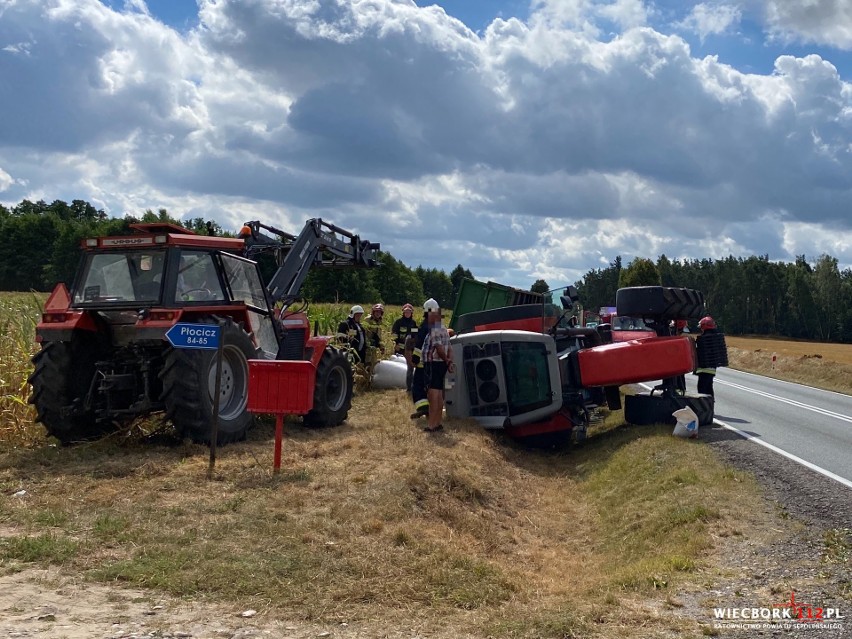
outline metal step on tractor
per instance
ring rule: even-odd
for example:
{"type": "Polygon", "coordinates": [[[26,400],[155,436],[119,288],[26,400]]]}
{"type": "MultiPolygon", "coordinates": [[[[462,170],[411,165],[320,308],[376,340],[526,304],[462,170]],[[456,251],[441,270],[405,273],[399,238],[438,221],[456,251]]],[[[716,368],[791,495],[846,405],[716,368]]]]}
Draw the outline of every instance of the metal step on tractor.
{"type": "Polygon", "coordinates": [[[543,299],[537,303],[526,303],[466,313],[452,319],[456,335],[450,340],[457,369],[447,376],[446,406],[449,416],[474,418],[486,428],[503,431],[532,445],[584,440],[588,426],[599,417],[604,407],[614,410],[621,408],[620,386],[660,380],[653,390],[624,395],[625,421],[635,424],[674,423],[673,411],[688,406],[694,410],[703,426],[712,422],[714,413],[713,397],[685,392],[682,376],[696,369],[696,347],[689,337],[675,334],[671,321],[696,320],[704,314],[703,294],[691,289],[655,286],[623,288],[617,292],[617,315],[641,318],[655,333],[638,339],[614,342],[610,324],[600,324],[594,327],[575,327],[569,318],[579,295],[570,285],[561,298],[562,310],[543,299]]]}
{"type": "Polygon", "coordinates": [[[320,426],[337,425],[347,418],[354,382],[350,362],[329,337],[311,335],[306,303],[298,294],[310,268],[374,267],[379,246],[322,220],[310,218],[297,236],[254,221],[246,223],[237,238],[203,236],[173,224],[132,224],[132,235],[84,239],[81,263],[70,290],[60,282],[46,302],[35,336],[42,349],[33,358],[34,370],[29,379],[38,420],[63,444],[96,438],[139,417],[163,410],[180,436],[202,443],[210,442],[216,383],[215,351],[172,348],[165,335],[177,323],[219,324],[223,349],[219,397],[218,442],[225,443],[243,439],[254,418],[247,408],[250,359],[307,360],[316,368],[311,411],[303,417],[306,424],[320,426]],[[263,253],[274,255],[278,269],[265,286],[256,258],[263,253]]]}

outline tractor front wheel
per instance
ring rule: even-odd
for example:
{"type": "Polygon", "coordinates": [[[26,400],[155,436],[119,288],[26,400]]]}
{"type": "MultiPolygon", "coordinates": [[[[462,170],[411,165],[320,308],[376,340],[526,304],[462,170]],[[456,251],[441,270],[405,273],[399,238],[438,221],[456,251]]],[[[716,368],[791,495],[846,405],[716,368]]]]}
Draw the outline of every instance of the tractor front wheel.
{"type": "Polygon", "coordinates": [[[347,417],[351,404],[354,382],[352,367],[346,356],[341,351],[327,346],[322,356],[316,374],[313,409],[305,415],[303,421],[305,425],[323,427],[340,425],[347,417]]]}
{"type": "MultiPolygon", "coordinates": [[[[163,383],[163,399],[166,409],[166,415],[173,423],[179,435],[198,443],[210,443],[212,431],[217,364],[216,350],[172,349],[167,355],[165,365],[160,375],[163,383]]],[[[256,356],[256,350],[249,335],[229,318],[225,322],[221,332],[223,353],[220,388],[217,442],[224,444],[244,439],[254,419],[247,406],[249,376],[248,361],[256,356]]]]}

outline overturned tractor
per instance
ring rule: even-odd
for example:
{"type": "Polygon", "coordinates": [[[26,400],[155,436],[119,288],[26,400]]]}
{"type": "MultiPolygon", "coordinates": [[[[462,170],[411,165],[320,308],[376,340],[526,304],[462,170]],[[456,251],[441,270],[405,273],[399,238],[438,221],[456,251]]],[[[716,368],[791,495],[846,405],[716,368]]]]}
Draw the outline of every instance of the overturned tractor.
{"type": "Polygon", "coordinates": [[[673,411],[688,406],[696,412],[702,425],[713,422],[714,397],[686,392],[680,379],[697,368],[696,347],[689,337],[675,335],[669,324],[674,320],[697,320],[704,312],[703,294],[691,289],[654,286],[622,288],[617,293],[617,314],[641,318],[656,335],[614,343],[610,326],[604,323],[593,328],[574,327],[567,319],[578,297],[575,289],[569,286],[561,300],[564,312],[545,302],[489,309],[465,314],[454,320],[457,335],[451,339],[457,371],[448,375],[447,414],[458,417],[473,417],[486,428],[505,431],[509,435],[531,442],[568,440],[583,441],[588,427],[602,408],[621,409],[620,385],[660,380],[653,390],[624,397],[625,420],[633,424],[673,423],[673,411]]]}

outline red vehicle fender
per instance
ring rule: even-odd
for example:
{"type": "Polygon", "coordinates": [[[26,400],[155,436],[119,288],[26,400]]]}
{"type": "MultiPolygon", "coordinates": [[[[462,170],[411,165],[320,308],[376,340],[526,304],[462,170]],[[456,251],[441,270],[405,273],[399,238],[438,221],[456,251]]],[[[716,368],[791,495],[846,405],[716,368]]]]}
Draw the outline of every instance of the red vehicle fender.
{"type": "Polygon", "coordinates": [[[306,345],[306,349],[310,356],[310,360],[315,367],[318,367],[327,346],[332,340],[334,338],[327,336],[315,336],[308,339],[306,345]]]}
{"type": "Polygon", "coordinates": [[[574,428],[574,424],[568,416],[560,411],[547,418],[531,423],[518,426],[513,426],[505,428],[505,432],[510,436],[517,439],[521,439],[534,436],[566,431],[570,431],[574,428]]]}
{"type": "Polygon", "coordinates": [[[70,309],[71,299],[70,293],[64,283],[58,283],[46,301],[41,319],[36,328],[36,342],[42,343],[46,334],[50,340],[70,339],[73,330],[83,330],[93,332],[98,331],[98,327],[90,313],[70,309]]]}
{"type": "Polygon", "coordinates": [[[645,338],[603,345],[577,351],[577,366],[583,387],[612,386],[662,379],[692,372],[696,366],[695,346],[692,340],[685,336],[645,338]]]}

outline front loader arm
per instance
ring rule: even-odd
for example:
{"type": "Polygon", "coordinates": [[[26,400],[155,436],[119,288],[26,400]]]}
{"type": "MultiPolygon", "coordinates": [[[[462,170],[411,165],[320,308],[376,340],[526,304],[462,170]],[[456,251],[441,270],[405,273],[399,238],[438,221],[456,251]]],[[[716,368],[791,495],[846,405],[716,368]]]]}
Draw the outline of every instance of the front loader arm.
{"type": "Polygon", "coordinates": [[[380,244],[362,240],[359,236],[318,218],[308,220],[300,234],[296,236],[256,221],[245,223],[252,230],[251,243],[247,245],[246,256],[269,250],[275,250],[279,267],[267,286],[272,302],[296,298],[312,266],[327,268],[358,267],[370,267],[379,266],[376,259],[380,244]],[[261,228],[279,236],[280,240],[274,240],[260,233],[261,228]]]}

